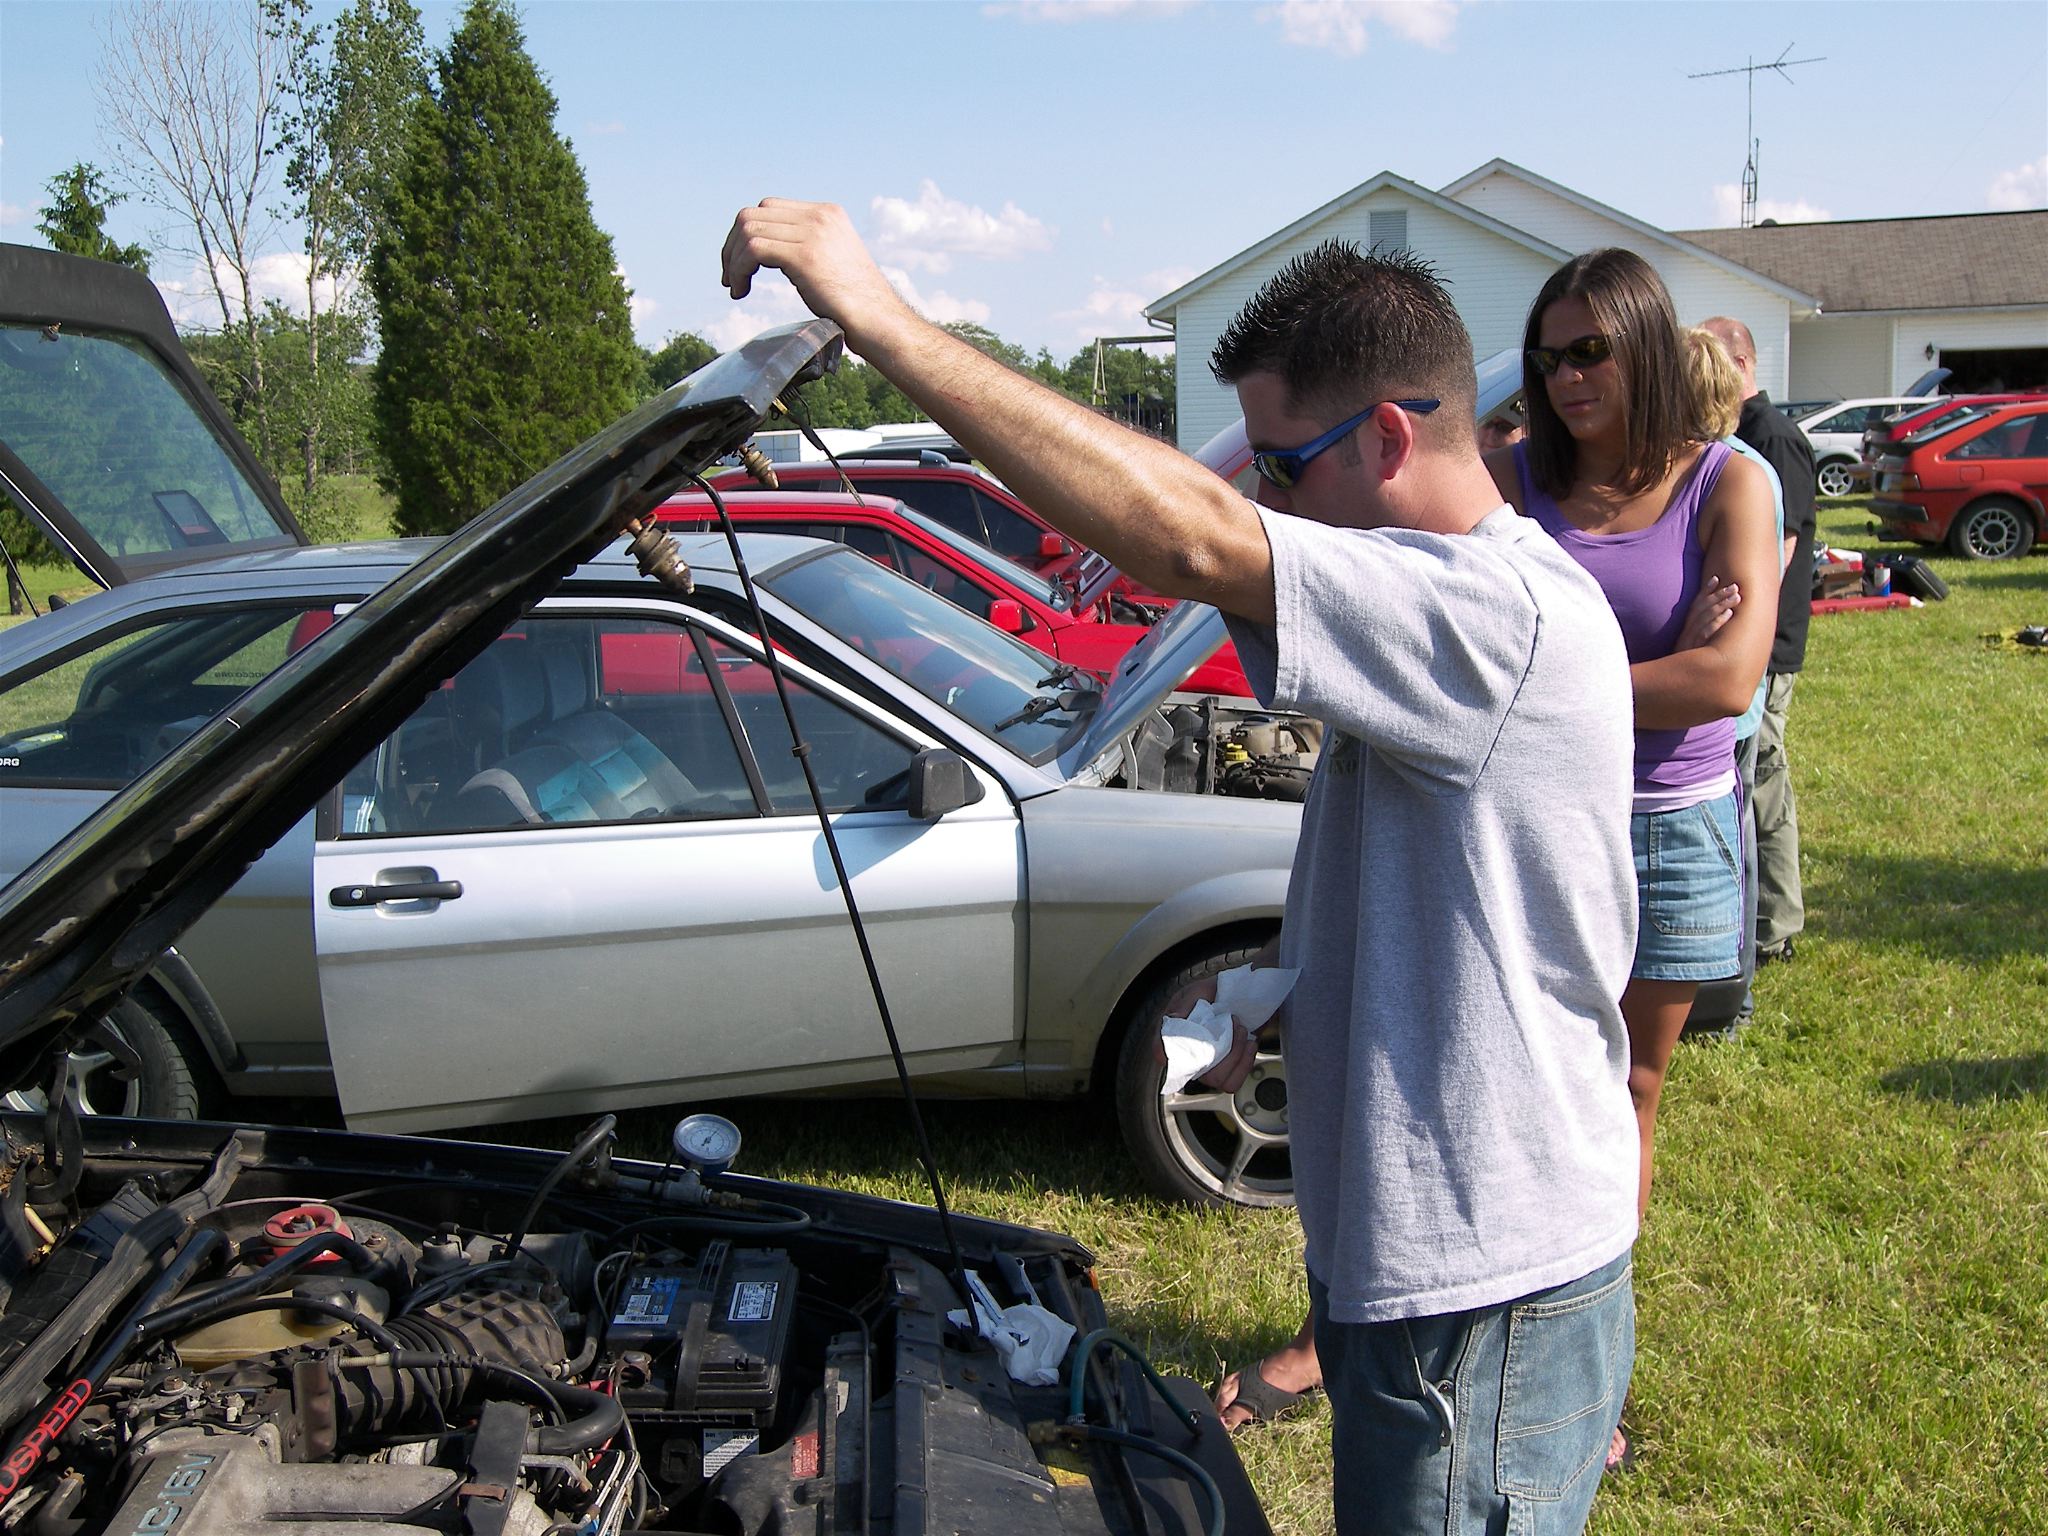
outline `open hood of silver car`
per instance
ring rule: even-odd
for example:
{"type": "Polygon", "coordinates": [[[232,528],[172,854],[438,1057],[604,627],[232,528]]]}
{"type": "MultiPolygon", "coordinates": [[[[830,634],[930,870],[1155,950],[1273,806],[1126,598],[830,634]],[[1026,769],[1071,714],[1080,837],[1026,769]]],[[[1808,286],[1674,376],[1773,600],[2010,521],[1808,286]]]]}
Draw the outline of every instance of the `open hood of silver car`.
{"type": "Polygon", "coordinates": [[[0,891],[0,1085],[14,1086],[53,1043],[106,1008],[362,755],[564,576],[691,476],[741,445],[787,387],[831,368],[842,345],[836,326],[812,320],[766,334],[723,356],[564,456],[454,534],[291,658],[147,771],[0,891]]]}

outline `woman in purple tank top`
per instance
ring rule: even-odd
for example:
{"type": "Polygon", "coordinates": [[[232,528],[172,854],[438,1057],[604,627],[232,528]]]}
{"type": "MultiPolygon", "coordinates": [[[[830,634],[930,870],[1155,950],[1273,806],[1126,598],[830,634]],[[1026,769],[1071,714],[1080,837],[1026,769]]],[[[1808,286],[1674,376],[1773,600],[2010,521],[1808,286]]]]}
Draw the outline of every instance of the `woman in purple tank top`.
{"type": "Polygon", "coordinates": [[[1524,372],[1529,441],[1487,458],[1503,495],[1541,524],[1599,581],[1622,628],[1635,687],[1636,769],[1631,828],[1637,867],[1639,938],[1631,979],[1620,1001],[1631,1044],[1630,1087],[1641,1135],[1640,1210],[1648,1207],[1656,1115],[1669,1060],[1701,982],[1735,974],[1740,970],[1740,842],[1735,802],[1734,727],[1762,676],[1774,634],[1778,569],[1770,488],[1763,472],[1711,438],[1688,386],[1683,340],[1668,293],[1652,268],[1632,252],[1610,248],[1579,256],[1555,272],[1538,294],[1526,328],[1524,372]]]}

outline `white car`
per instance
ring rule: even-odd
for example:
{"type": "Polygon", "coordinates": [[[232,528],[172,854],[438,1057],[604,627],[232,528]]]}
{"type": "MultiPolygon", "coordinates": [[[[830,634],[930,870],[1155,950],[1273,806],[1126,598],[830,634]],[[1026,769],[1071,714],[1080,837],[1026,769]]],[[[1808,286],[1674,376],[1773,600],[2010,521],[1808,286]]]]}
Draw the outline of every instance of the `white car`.
{"type": "Polygon", "coordinates": [[[1813,446],[1818,494],[1825,496],[1849,495],[1855,487],[1855,472],[1860,464],[1864,432],[1897,413],[1935,403],[1940,396],[1899,396],[1846,400],[1797,422],[1813,446]]]}

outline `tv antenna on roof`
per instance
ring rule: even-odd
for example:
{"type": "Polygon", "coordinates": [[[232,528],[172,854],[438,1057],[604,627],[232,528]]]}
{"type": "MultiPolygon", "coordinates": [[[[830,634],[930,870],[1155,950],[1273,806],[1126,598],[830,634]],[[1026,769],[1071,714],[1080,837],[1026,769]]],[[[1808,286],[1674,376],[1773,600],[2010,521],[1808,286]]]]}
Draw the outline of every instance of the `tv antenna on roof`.
{"type": "Polygon", "coordinates": [[[1760,63],[1752,59],[1745,66],[1687,75],[1691,79],[1711,78],[1741,73],[1747,77],[1748,111],[1746,142],[1749,151],[1742,178],[1741,227],[1747,228],[1755,225],[1758,194],[1757,160],[1759,144],[1754,135],[1754,85],[1757,74],[1772,70],[1792,84],[1788,69],[1794,66],[1824,61],[1825,56],[1797,59],[1787,58],[1794,45],[1789,43],[1777,59],[1760,63]]]}

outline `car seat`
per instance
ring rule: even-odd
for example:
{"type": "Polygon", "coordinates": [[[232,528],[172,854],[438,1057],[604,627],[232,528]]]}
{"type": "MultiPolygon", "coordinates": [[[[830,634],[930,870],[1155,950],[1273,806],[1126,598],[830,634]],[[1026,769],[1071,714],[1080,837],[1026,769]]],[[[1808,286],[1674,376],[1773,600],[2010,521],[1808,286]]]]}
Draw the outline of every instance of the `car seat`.
{"type": "Polygon", "coordinates": [[[627,817],[685,812],[695,808],[700,796],[693,782],[654,742],[610,710],[597,698],[588,663],[587,647],[570,641],[544,641],[533,645],[544,677],[549,720],[537,733],[537,740],[562,744],[589,766],[627,817]]]}

